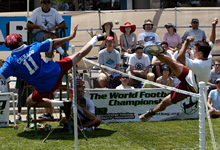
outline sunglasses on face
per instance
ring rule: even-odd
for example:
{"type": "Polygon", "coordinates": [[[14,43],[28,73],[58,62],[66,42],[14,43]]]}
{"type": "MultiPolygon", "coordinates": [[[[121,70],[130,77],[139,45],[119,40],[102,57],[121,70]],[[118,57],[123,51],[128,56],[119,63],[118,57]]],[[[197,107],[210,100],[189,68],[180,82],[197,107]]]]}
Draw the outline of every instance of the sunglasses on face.
{"type": "Polygon", "coordinates": [[[215,64],[216,66],[220,66],[220,64],[215,64]]]}
{"type": "Polygon", "coordinates": [[[128,79],[130,77],[121,77],[124,79],[128,79]]]}
{"type": "Polygon", "coordinates": [[[41,3],[46,4],[50,4],[52,2],[48,1],[47,2],[45,1],[41,3]]]}
{"type": "Polygon", "coordinates": [[[191,22],[194,24],[198,24],[198,22],[191,22]]]}
{"type": "Polygon", "coordinates": [[[173,26],[166,26],[166,28],[171,28],[173,26]]]}

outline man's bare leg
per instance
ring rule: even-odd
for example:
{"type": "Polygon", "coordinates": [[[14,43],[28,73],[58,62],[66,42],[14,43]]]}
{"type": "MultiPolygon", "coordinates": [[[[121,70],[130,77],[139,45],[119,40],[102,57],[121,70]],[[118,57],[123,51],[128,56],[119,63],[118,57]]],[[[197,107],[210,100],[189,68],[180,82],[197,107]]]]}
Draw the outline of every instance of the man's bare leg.
{"type": "Polygon", "coordinates": [[[164,111],[166,108],[167,107],[173,104],[171,101],[171,95],[170,94],[164,98],[153,110],[154,113],[161,112],[159,111],[164,111]]]}

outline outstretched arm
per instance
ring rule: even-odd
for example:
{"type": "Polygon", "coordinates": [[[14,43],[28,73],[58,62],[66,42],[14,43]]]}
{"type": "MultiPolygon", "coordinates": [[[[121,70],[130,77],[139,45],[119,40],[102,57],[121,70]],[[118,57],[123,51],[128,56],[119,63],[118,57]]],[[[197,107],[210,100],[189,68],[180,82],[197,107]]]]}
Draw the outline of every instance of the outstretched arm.
{"type": "Polygon", "coordinates": [[[78,28],[78,23],[74,28],[74,29],[73,33],[69,36],[68,37],[60,38],[53,39],[53,47],[52,48],[54,49],[66,43],[71,40],[76,36],[76,32],[78,28]]]}
{"type": "Polygon", "coordinates": [[[212,28],[211,33],[209,39],[209,41],[213,43],[214,44],[215,43],[216,33],[216,26],[218,22],[218,19],[216,18],[214,18],[214,21],[212,23],[212,28]]]}
{"type": "Polygon", "coordinates": [[[194,37],[190,36],[189,35],[186,39],[186,40],[183,45],[181,49],[178,54],[177,59],[181,64],[185,65],[185,56],[186,50],[187,50],[190,43],[194,41],[194,37]]]}

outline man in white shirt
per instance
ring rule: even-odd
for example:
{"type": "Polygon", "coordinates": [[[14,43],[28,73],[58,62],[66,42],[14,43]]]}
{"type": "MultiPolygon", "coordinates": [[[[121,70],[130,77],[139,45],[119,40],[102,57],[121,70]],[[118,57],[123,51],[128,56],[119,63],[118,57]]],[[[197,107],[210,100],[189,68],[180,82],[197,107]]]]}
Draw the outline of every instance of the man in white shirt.
{"type": "MultiPolygon", "coordinates": [[[[150,61],[149,56],[143,53],[143,47],[141,46],[137,46],[135,50],[135,53],[130,57],[129,62],[129,66],[128,70],[130,71],[129,74],[146,79],[147,75],[148,71],[149,73],[149,69],[150,61]]],[[[130,79],[130,83],[128,83],[136,88],[140,88],[141,82],[133,79],[130,79]]]]}
{"type": "MultiPolygon", "coordinates": [[[[58,35],[55,34],[55,30],[58,29],[60,29],[66,27],[66,25],[65,21],[62,17],[58,12],[58,11],[53,8],[49,7],[51,6],[51,1],[49,0],[40,0],[41,7],[39,7],[34,10],[33,10],[32,14],[28,20],[27,25],[28,30],[34,30],[34,41],[37,42],[41,42],[45,40],[50,38],[53,39],[57,38],[58,35]]],[[[57,51],[64,57],[68,56],[60,46],[55,48],[57,49],[57,51]]],[[[48,53],[45,53],[46,57],[46,61],[51,61],[52,59],[52,54],[48,53]]]]}
{"type": "MultiPolygon", "coordinates": [[[[182,82],[175,87],[179,89],[192,92],[198,92],[198,83],[202,81],[206,83],[208,82],[208,79],[211,68],[212,60],[212,50],[213,44],[215,41],[215,32],[216,24],[218,23],[218,19],[216,17],[212,23],[212,30],[210,36],[210,43],[209,43],[205,41],[199,41],[195,42],[194,53],[194,60],[185,57],[185,53],[190,43],[194,41],[194,37],[187,37],[187,38],[180,51],[178,55],[177,59],[181,64],[174,62],[171,58],[166,55],[164,55],[160,52],[152,50],[152,49],[148,51],[151,55],[156,55],[158,59],[160,59],[161,62],[165,62],[173,71],[179,79],[182,82]]],[[[162,100],[154,109],[151,109],[145,113],[138,117],[143,121],[147,121],[158,112],[163,111],[169,106],[185,99],[188,95],[183,94],[175,92],[176,91],[171,91],[169,95],[162,100]]]]}

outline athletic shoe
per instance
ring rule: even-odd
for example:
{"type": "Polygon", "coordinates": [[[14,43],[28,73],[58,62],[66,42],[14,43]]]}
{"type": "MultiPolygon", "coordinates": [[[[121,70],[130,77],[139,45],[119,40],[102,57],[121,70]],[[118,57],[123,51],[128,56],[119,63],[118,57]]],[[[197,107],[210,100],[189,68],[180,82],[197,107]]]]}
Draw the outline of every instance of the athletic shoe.
{"type": "MultiPolygon", "coordinates": [[[[32,122],[33,120],[33,119],[30,114],[29,118],[29,122],[32,122]]],[[[26,118],[27,120],[27,115],[26,118]]]]}
{"type": "Polygon", "coordinates": [[[22,117],[19,115],[16,116],[16,121],[22,121],[22,117]]]}
{"type": "Polygon", "coordinates": [[[101,33],[103,32],[98,32],[98,30],[94,36],[97,36],[98,41],[102,41],[106,39],[107,35],[106,37],[106,34],[101,33]]]}
{"type": "Polygon", "coordinates": [[[54,116],[49,113],[44,113],[44,114],[38,117],[38,118],[43,119],[54,119],[54,116]]]}
{"type": "Polygon", "coordinates": [[[60,108],[64,111],[67,121],[68,120],[69,120],[71,112],[72,102],[73,101],[64,101],[63,104],[64,102],[64,106],[60,108]]]}
{"type": "Polygon", "coordinates": [[[145,50],[145,51],[154,56],[164,54],[165,52],[164,48],[160,45],[150,45],[146,47],[145,50]]]}
{"type": "Polygon", "coordinates": [[[149,119],[155,115],[155,112],[154,114],[153,109],[150,109],[150,110],[143,114],[139,116],[139,119],[143,122],[145,122],[149,120],[149,119]]]}
{"type": "Polygon", "coordinates": [[[69,56],[68,54],[64,52],[62,55],[63,58],[69,56]]]}

